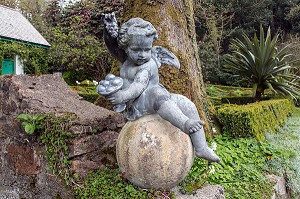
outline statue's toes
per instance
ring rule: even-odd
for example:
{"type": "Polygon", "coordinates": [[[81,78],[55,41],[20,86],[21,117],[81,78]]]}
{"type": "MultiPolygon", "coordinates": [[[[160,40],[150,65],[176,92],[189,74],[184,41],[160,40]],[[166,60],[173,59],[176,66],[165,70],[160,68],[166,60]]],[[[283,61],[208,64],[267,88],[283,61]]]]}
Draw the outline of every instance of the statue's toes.
{"type": "Polygon", "coordinates": [[[196,155],[197,157],[205,159],[210,162],[215,162],[220,163],[221,160],[220,159],[211,148],[207,147],[203,149],[199,149],[197,150],[196,148],[196,155]]]}
{"type": "Polygon", "coordinates": [[[202,128],[201,122],[196,120],[190,119],[186,121],[185,126],[185,130],[186,128],[185,132],[189,134],[192,134],[198,131],[202,128]]]}

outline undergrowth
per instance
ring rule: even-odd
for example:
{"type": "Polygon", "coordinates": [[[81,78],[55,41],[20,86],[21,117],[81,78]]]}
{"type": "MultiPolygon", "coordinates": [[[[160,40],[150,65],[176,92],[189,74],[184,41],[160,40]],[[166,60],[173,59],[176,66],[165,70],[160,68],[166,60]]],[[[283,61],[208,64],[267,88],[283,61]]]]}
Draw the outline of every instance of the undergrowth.
{"type": "Polygon", "coordinates": [[[272,192],[272,183],[267,180],[265,176],[266,174],[265,165],[270,157],[270,154],[274,153],[267,143],[260,142],[252,138],[243,138],[235,139],[226,135],[216,135],[214,140],[217,144],[217,148],[216,152],[222,160],[221,165],[217,164],[207,164],[204,160],[196,158],[193,166],[189,174],[181,184],[179,188],[181,192],[191,194],[201,187],[206,184],[217,184],[223,186],[225,189],[226,198],[231,199],[256,199],[271,198],[272,192]]]}
{"type": "Polygon", "coordinates": [[[161,199],[174,198],[173,193],[168,191],[162,191],[142,189],[134,185],[127,181],[119,169],[115,169],[106,167],[104,170],[97,170],[89,173],[87,177],[85,178],[84,183],[82,187],[75,188],[76,198],[85,199],[91,199],[89,198],[98,199],[157,199],[161,199]]]}
{"type": "Polygon", "coordinates": [[[300,134],[300,108],[297,108],[295,112],[291,116],[283,127],[279,129],[277,133],[268,133],[265,138],[270,142],[273,147],[278,147],[281,151],[281,155],[273,157],[268,163],[268,169],[278,175],[285,175],[287,179],[287,186],[291,194],[292,198],[297,198],[300,194],[300,134]]]}
{"type": "Polygon", "coordinates": [[[22,121],[22,125],[24,129],[26,134],[33,136],[38,140],[41,145],[44,145],[45,149],[45,155],[49,162],[49,167],[46,169],[50,170],[57,176],[64,181],[66,185],[76,184],[78,177],[72,170],[71,167],[72,162],[69,159],[69,150],[68,146],[71,140],[75,136],[69,130],[73,121],[75,120],[76,116],[71,113],[67,113],[59,115],[55,115],[54,113],[49,113],[47,114],[21,114],[16,118],[22,121]]]}

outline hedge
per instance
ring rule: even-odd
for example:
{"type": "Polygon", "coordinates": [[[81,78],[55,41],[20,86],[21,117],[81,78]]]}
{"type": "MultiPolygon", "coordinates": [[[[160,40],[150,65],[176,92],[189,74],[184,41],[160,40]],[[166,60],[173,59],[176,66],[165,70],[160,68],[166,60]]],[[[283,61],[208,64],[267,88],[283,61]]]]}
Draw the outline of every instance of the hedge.
{"type": "Polygon", "coordinates": [[[271,131],[276,131],[279,126],[283,125],[288,116],[292,113],[294,109],[294,105],[291,99],[273,99],[244,105],[228,104],[222,105],[217,108],[216,113],[218,119],[223,127],[223,131],[230,134],[235,137],[255,137],[258,139],[263,139],[266,132],[271,131]]]}
{"type": "MultiPolygon", "coordinates": [[[[221,98],[221,103],[224,104],[234,104],[241,105],[245,104],[254,103],[255,101],[256,100],[252,97],[246,96],[235,96],[233,97],[225,97],[221,98]]],[[[271,98],[267,96],[263,96],[261,99],[261,101],[268,100],[271,98]]]]}

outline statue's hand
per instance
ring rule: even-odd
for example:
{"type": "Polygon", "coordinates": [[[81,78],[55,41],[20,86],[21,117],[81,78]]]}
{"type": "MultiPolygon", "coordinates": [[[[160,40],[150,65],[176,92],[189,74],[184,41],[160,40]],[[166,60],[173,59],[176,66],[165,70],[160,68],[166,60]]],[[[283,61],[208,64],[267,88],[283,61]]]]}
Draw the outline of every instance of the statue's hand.
{"type": "Polygon", "coordinates": [[[105,29],[107,30],[111,37],[116,38],[117,38],[118,34],[118,24],[116,19],[115,14],[113,11],[112,13],[108,13],[103,15],[103,20],[105,29]]]}
{"type": "Polygon", "coordinates": [[[107,99],[114,105],[120,104],[125,102],[123,98],[122,92],[120,91],[117,92],[112,94],[106,97],[106,99],[107,99]]]}

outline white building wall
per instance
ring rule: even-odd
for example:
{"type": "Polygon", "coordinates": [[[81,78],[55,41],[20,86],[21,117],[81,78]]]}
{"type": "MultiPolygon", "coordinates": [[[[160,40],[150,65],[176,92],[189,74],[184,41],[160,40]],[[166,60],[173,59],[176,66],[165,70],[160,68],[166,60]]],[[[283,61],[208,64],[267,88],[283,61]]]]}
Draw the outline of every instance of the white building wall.
{"type": "Polygon", "coordinates": [[[15,55],[14,59],[15,67],[15,74],[24,74],[24,68],[23,66],[19,55],[15,55]]]}

